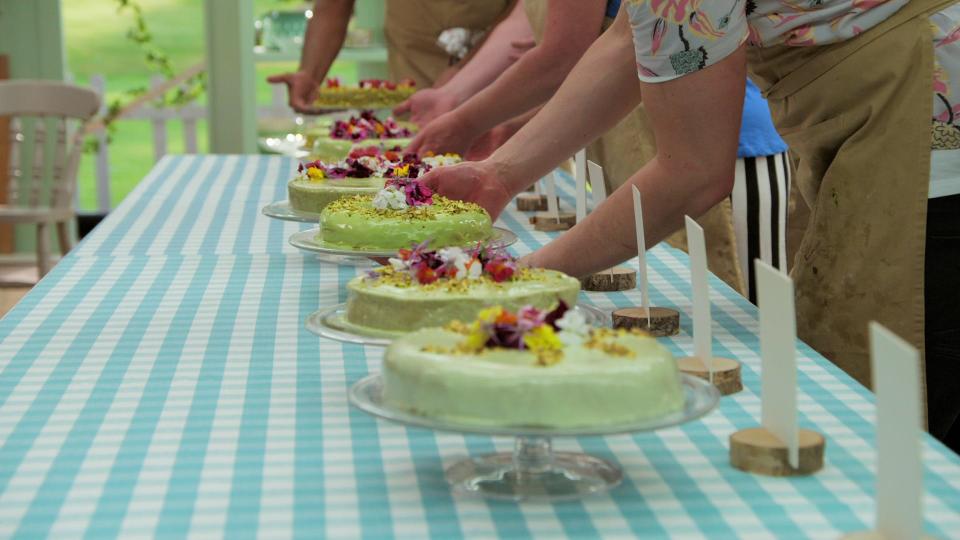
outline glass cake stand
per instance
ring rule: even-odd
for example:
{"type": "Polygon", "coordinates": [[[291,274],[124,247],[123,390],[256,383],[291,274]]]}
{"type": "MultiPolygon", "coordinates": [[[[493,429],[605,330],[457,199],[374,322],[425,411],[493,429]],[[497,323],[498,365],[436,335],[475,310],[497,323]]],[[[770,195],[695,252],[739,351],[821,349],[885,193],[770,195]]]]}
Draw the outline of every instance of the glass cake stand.
{"type": "Polygon", "coordinates": [[[624,474],[619,466],[603,459],[582,453],[553,451],[551,437],[611,435],[653,431],[683,424],[704,416],[716,407],[720,396],[718,390],[707,381],[687,375],[680,375],[685,399],[683,410],[668,415],[628,424],[562,429],[531,427],[497,427],[456,423],[426,417],[391,407],[383,402],[383,382],[380,374],[372,374],[355,383],[349,391],[350,403],[359,409],[376,417],[411,426],[456,433],[516,437],[513,451],[489,454],[456,462],[445,470],[446,479],[455,492],[508,500],[561,501],[609,491],[621,483],[624,474]]]}
{"type": "MultiPolygon", "coordinates": [[[[396,255],[396,249],[388,250],[370,250],[350,249],[328,246],[322,241],[315,239],[319,232],[319,228],[314,228],[309,230],[297,232],[290,236],[289,243],[295,247],[306,251],[328,255],[373,257],[380,258],[392,257],[396,255]]],[[[517,240],[516,234],[509,230],[501,227],[493,227],[493,236],[489,242],[492,246],[501,247],[506,247],[514,244],[517,240]]]]}
{"type": "Polygon", "coordinates": [[[265,151],[299,159],[309,156],[309,152],[306,148],[306,138],[301,134],[289,133],[282,137],[276,136],[262,137],[257,139],[259,148],[265,151]]]}
{"type": "Polygon", "coordinates": [[[287,221],[310,223],[319,223],[320,213],[306,212],[294,209],[290,204],[288,200],[283,200],[274,202],[263,207],[261,211],[265,216],[280,220],[287,221]]]}
{"type": "MultiPolygon", "coordinates": [[[[347,343],[386,347],[392,340],[408,333],[406,332],[377,331],[355,325],[346,320],[346,304],[342,303],[317,310],[308,316],[305,322],[306,329],[318,336],[347,343]]],[[[593,306],[577,304],[573,309],[582,313],[587,324],[597,327],[607,327],[611,326],[610,314],[603,310],[593,306]]]]}

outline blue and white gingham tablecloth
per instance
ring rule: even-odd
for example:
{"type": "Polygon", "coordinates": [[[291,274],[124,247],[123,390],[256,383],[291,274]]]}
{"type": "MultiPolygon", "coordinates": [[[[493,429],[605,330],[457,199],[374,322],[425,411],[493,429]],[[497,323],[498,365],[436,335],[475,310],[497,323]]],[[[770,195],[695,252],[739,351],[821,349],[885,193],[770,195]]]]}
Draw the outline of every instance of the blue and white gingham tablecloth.
{"type": "MultiPolygon", "coordinates": [[[[450,496],[442,466],[464,455],[511,450],[512,439],[442,434],[378,421],[347,406],[347,387],[378,367],[382,350],[318,339],[303,329],[304,318],[319,307],[344,300],[344,285],[358,270],[323,264],[287,245],[287,236],[308,225],[275,221],[259,215],[262,205],[285,197],[285,184],[296,166],[290,159],[262,156],[166,156],[127,200],[0,323],[0,537],[33,538],[164,536],[438,538],[538,537],[827,538],[872,525],[875,461],[872,395],[805,345],[798,345],[800,425],[826,434],[826,469],[810,478],[776,479],[745,474],[729,467],[727,439],[731,432],[760,422],[757,310],[717,280],[712,281],[715,350],[743,361],[746,391],[723,399],[719,409],[701,421],[650,434],[556,440],[556,447],[590,452],[621,464],[626,482],[610,494],[559,504],[516,504],[450,496]]],[[[942,538],[960,538],[960,459],[926,436],[923,443],[926,529],[942,538]]],[[[682,334],[665,341],[677,356],[692,352],[687,258],[679,251],[658,247],[649,255],[654,303],[675,306],[684,313],[682,334]]],[[[514,251],[523,254],[547,242],[552,235],[531,231],[522,214],[510,210],[501,222],[521,235],[514,251]]],[[[637,303],[637,293],[582,293],[581,300],[607,309],[637,303]]],[[[573,202],[570,184],[558,186],[567,206],[573,202]]]]}

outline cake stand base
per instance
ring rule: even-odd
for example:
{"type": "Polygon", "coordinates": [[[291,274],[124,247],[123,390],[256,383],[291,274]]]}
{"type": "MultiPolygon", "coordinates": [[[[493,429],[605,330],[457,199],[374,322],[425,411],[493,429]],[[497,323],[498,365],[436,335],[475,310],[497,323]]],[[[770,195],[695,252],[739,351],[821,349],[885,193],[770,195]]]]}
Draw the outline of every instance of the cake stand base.
{"type": "Polygon", "coordinates": [[[459,461],[446,470],[446,479],[456,492],[506,500],[554,501],[578,499],[586,495],[603,493],[619,485],[623,477],[621,469],[608,461],[581,453],[553,452],[550,437],[517,437],[513,453],[496,453],[459,461]]]}

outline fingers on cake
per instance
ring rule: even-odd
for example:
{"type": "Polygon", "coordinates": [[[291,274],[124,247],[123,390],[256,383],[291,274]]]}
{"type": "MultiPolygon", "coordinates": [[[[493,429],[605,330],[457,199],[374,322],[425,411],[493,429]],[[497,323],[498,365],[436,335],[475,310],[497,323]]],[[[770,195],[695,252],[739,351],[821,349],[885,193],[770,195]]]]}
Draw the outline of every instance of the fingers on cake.
{"type": "Polygon", "coordinates": [[[298,211],[318,214],[328,205],[339,198],[357,195],[375,195],[383,189],[388,180],[402,178],[418,178],[434,167],[449,165],[460,161],[459,156],[452,154],[428,156],[421,159],[414,154],[403,154],[398,146],[389,150],[371,147],[352,150],[346,160],[329,162],[320,160],[299,164],[297,176],[288,183],[288,197],[291,207],[298,211]]]}

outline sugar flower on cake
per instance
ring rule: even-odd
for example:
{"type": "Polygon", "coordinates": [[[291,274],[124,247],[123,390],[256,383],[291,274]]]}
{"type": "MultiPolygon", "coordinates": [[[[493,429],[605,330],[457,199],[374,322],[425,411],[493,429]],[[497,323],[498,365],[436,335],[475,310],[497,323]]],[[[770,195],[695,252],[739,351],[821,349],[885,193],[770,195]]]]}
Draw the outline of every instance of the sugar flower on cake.
{"type": "Polygon", "coordinates": [[[433,193],[431,189],[417,180],[398,178],[392,178],[386,182],[385,187],[374,196],[372,204],[377,210],[404,210],[411,207],[429,206],[433,204],[433,193]]]}
{"type": "Polygon", "coordinates": [[[401,191],[392,187],[388,187],[379,191],[374,197],[371,204],[378,210],[404,210],[408,208],[405,194],[401,191]]]}
{"type": "Polygon", "coordinates": [[[479,352],[485,349],[501,348],[506,349],[528,350],[536,355],[538,365],[547,366],[561,362],[563,348],[567,343],[582,342],[589,333],[589,327],[577,320],[576,316],[567,316],[571,311],[566,303],[560,301],[556,308],[550,311],[543,311],[529,306],[522,308],[515,313],[498,306],[485,309],[480,312],[476,321],[461,330],[467,335],[462,347],[468,352],[479,352]],[[564,321],[562,327],[559,321],[564,321]]]}
{"type": "Polygon", "coordinates": [[[357,141],[372,139],[385,139],[410,137],[413,133],[410,129],[400,126],[391,116],[384,120],[379,120],[373,111],[364,111],[358,116],[352,116],[347,120],[337,120],[331,128],[330,137],[334,139],[357,141]]]}
{"type": "Polygon", "coordinates": [[[424,285],[441,280],[473,280],[486,279],[498,283],[511,279],[517,272],[516,260],[502,249],[486,247],[479,247],[465,250],[457,247],[449,247],[436,250],[429,249],[427,241],[413,246],[411,249],[400,249],[396,257],[388,259],[390,266],[381,271],[374,271],[368,276],[372,279],[380,279],[386,271],[393,275],[407,276],[415,282],[424,285]]]}

